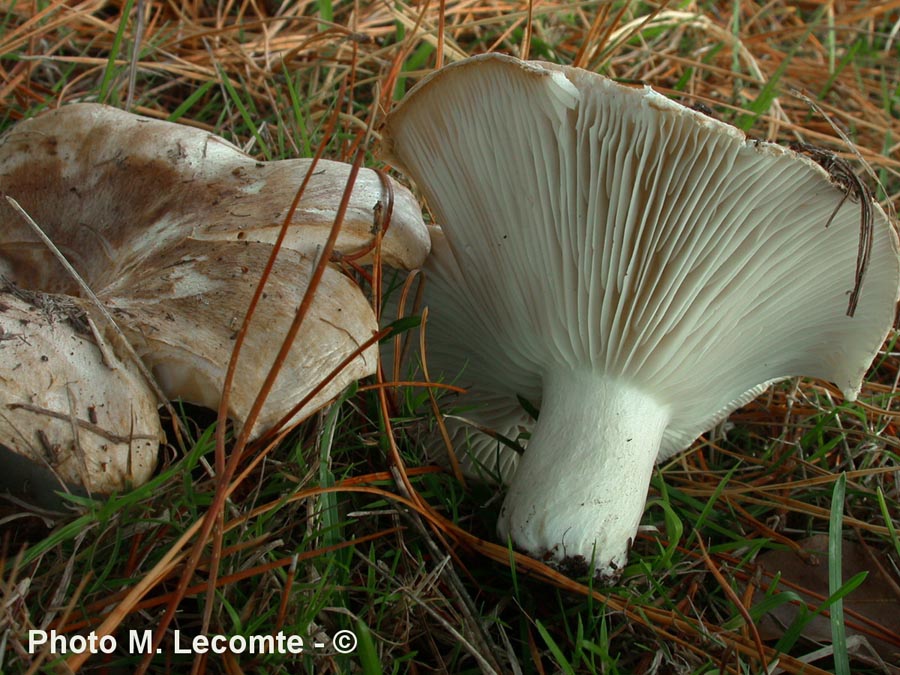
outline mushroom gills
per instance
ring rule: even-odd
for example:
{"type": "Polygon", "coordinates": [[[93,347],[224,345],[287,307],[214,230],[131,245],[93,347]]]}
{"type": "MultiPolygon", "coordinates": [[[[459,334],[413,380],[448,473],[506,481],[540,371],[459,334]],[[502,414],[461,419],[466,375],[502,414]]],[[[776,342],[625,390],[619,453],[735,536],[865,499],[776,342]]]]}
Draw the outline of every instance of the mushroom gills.
{"type": "Polygon", "coordinates": [[[621,569],[638,526],[653,465],[688,447],[695,439],[780,378],[801,375],[832,381],[852,400],[891,327],[900,285],[897,236],[879,204],[872,203],[872,254],[853,317],[847,316],[848,298],[857,280],[860,213],[819,164],[784,147],[747,139],[741,131],[675,103],[648,88],[630,88],[585,70],[488,54],[452,64],[422,79],[390,115],[383,134],[389,160],[416,181],[442,230],[426,263],[423,305],[429,309],[427,359],[430,377],[468,387],[459,402],[471,424],[448,418],[451,439],[470,441],[457,451],[465,468],[498,475],[510,486],[499,524],[500,534],[524,550],[572,571],[592,561],[596,575],[609,578],[621,569]],[[477,430],[480,425],[512,438],[534,429],[522,457],[477,430]],[[534,426],[517,402],[519,395],[542,409],[534,426]]]}

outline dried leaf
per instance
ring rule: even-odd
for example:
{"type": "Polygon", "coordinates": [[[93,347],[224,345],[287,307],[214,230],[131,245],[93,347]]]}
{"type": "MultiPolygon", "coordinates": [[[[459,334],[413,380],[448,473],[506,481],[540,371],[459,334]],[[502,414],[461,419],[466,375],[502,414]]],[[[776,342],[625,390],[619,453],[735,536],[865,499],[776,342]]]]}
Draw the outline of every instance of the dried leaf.
{"type": "MultiPolygon", "coordinates": [[[[845,538],[843,546],[842,577],[845,581],[865,571],[869,574],[862,584],[843,599],[848,637],[855,635],[863,636],[881,656],[891,662],[900,663],[900,598],[890,590],[891,581],[883,578],[883,570],[873,563],[862,544],[845,538]]],[[[807,562],[792,551],[771,551],[759,557],[758,562],[767,573],[780,574],[779,591],[793,590],[813,607],[818,607],[829,594],[827,551],[828,539],[826,535],[816,535],[800,542],[800,546],[811,554],[807,562]]],[[[758,625],[763,639],[773,640],[780,638],[797,617],[800,611],[796,604],[784,603],[766,614],[758,625]]],[[[803,630],[803,637],[815,642],[831,643],[831,630],[828,617],[820,614],[811,620],[803,630]]],[[[760,601],[762,594],[757,594],[756,602],[760,601]]]]}

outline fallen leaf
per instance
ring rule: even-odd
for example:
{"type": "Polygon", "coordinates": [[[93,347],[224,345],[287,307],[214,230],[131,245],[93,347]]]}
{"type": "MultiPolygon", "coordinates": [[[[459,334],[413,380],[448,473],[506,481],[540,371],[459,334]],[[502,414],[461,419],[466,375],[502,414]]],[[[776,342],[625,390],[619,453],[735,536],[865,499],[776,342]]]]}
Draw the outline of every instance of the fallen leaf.
{"type": "MultiPolygon", "coordinates": [[[[893,664],[900,664],[900,596],[897,592],[899,580],[886,578],[886,565],[878,566],[867,551],[865,545],[853,540],[843,539],[842,578],[845,582],[861,572],[868,572],[866,579],[843,599],[847,637],[862,636],[882,658],[893,664]]],[[[792,591],[805,600],[812,609],[818,608],[829,596],[828,569],[828,537],[822,534],[797,542],[809,555],[805,559],[793,551],[771,551],[760,556],[756,561],[768,575],[781,575],[775,593],[792,591]]],[[[769,611],[759,622],[758,628],[763,640],[778,640],[798,617],[800,610],[796,603],[784,603],[769,611]]],[[[803,629],[802,637],[818,643],[830,643],[832,638],[829,616],[823,612],[811,620],[803,629]]],[[[757,592],[754,602],[758,604],[764,597],[764,592],[757,592]]]]}

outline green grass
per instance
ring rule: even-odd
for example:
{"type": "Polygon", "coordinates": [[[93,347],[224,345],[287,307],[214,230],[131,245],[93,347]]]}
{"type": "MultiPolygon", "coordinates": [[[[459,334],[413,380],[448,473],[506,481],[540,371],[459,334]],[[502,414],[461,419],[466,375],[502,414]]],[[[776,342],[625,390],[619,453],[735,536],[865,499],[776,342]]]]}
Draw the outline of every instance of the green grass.
{"type": "MultiPolygon", "coordinates": [[[[654,474],[643,525],[620,584],[600,589],[588,578],[565,582],[517,560],[511,551],[492,556],[455,535],[449,525],[431,525],[407,507],[390,472],[391,455],[377,392],[362,382],[297,429],[244,479],[225,507],[221,557],[209,631],[226,635],[295,634],[327,645],[299,655],[210,655],[199,672],[324,673],[476,673],[489,671],[535,673],[760,673],[743,608],[757,624],[780,605],[801,603],[801,595],[784,579],[759,570],[757,558],[818,532],[857,537],[884,560],[900,561],[896,376],[899,364],[893,341],[870,373],[859,404],[840,403],[821,383],[787,381],[742,410],[654,474]],[[347,629],[358,637],[357,649],[342,655],[328,639],[347,629]],[[738,607],[709,569],[712,564],[745,607],[738,607]]],[[[420,9],[403,3],[367,4],[353,18],[348,5],[323,1],[306,6],[306,21],[257,16],[253,4],[240,1],[223,17],[207,2],[180,18],[163,5],[150,2],[134,101],[138,111],[211,129],[265,160],[310,154],[325,140],[326,156],[342,160],[371,115],[383,122],[383,103],[398,100],[436,62],[435,46],[396,17],[416,18],[420,9]],[[342,112],[332,136],[325,138],[326,123],[335,107],[342,112]],[[265,54],[259,19],[266,22],[271,53],[265,54]],[[336,100],[343,81],[349,82],[345,100],[336,100]]],[[[784,92],[807,90],[849,131],[897,206],[900,168],[893,145],[900,134],[899,41],[887,44],[895,14],[880,11],[881,3],[838,3],[833,17],[820,10],[796,13],[782,3],[757,16],[760,5],[704,2],[696,11],[744,43],[768,79],[757,84],[729,45],[679,21],[641,29],[611,47],[593,43],[584,53],[602,55],[603,72],[623,80],[642,79],[679,94],[682,102],[704,101],[754,135],[766,136],[776,97],[788,117],[778,131],[785,142],[799,134],[839,152],[844,148],[826,123],[784,92]]],[[[21,651],[29,628],[50,625],[84,631],[98,623],[205,513],[213,498],[214,433],[202,414],[188,412],[185,423],[195,432],[186,450],[167,448],[163,466],[151,483],[105,500],[72,499],[65,515],[32,515],[17,504],[2,511],[5,559],[0,624],[7,633],[0,671],[54,673],[55,661],[21,651]]],[[[50,6],[43,20],[25,29],[24,2],[0,8],[0,65],[8,91],[0,104],[0,130],[63,101],[105,100],[120,106],[127,98],[127,67],[134,27],[130,18],[140,2],[85,14],[50,6]]],[[[450,473],[426,469],[419,429],[434,424],[424,389],[405,386],[389,394],[397,402],[390,421],[414,491],[449,522],[487,542],[494,542],[499,490],[474,482],[464,489],[450,473]]],[[[830,586],[825,600],[802,604],[795,620],[765,644],[783,653],[781,668],[799,673],[797,659],[818,649],[804,634],[815,615],[829,613],[835,652],[816,661],[817,672],[884,673],[877,661],[862,659],[847,647],[851,612],[840,613],[870,569],[842,575],[837,545],[826,559],[830,586]]],[[[530,54],[570,63],[586,38],[597,4],[538,4],[530,54]]],[[[447,2],[448,36],[468,54],[494,46],[516,53],[525,30],[500,11],[470,14],[447,2]]],[[[121,618],[116,636],[154,627],[179,580],[179,561],[143,596],[144,605],[121,618]]],[[[171,626],[190,636],[202,627],[210,545],[171,626]]],[[[148,665],[151,673],[189,673],[195,656],[174,653],[170,635],[148,665]]],[[[82,672],[131,672],[144,657],[120,652],[89,660],[82,672]]],[[[620,22],[640,19],[655,8],[649,3],[630,3],[620,22]]],[[[418,318],[396,324],[417,340],[418,318]]],[[[366,164],[379,166],[375,144],[368,148],[366,164]]],[[[437,26],[437,2],[423,24],[437,26]]]]}

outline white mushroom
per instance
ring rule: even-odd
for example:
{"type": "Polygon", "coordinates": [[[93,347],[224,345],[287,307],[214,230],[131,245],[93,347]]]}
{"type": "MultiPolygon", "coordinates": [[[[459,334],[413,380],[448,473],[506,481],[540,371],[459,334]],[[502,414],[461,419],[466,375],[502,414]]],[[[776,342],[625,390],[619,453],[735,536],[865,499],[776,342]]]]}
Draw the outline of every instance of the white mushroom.
{"type": "Polygon", "coordinates": [[[851,401],[893,321],[900,279],[897,238],[883,211],[874,204],[873,253],[854,317],[847,316],[848,294],[854,285],[861,207],[848,199],[825,228],[844,193],[814,161],[779,146],[747,140],[740,131],[673,102],[647,88],[633,89],[581,70],[488,55],[456,63],[422,80],[389,118],[385,138],[390,159],[416,181],[446,235],[426,265],[425,304],[429,305],[428,358],[430,373],[470,387],[464,417],[515,439],[521,429],[531,432],[523,457],[477,431],[448,420],[456,439],[471,439],[465,466],[499,472],[510,485],[499,519],[499,533],[525,551],[571,570],[590,564],[599,576],[612,576],[623,566],[640,521],[654,464],[689,446],[696,437],[780,378],[802,374],[835,382],[851,401]],[[540,406],[540,420],[534,425],[518,404],[518,395],[540,406]]]}
{"type": "MultiPolygon", "coordinates": [[[[78,103],[20,123],[0,140],[0,191],[18,200],[113,313],[168,396],[217,407],[233,341],[287,211],[309,168],[311,159],[257,162],[220,137],[190,127],[144,118],[101,105],[78,103]]],[[[240,356],[228,412],[241,425],[277,353],[311,277],[312,266],[330,231],[350,174],[350,166],[323,160],[317,165],[292,220],[272,278],[240,356]]],[[[378,329],[374,314],[361,290],[334,266],[328,267],[285,364],[252,432],[257,434],[285,416],[378,329]]],[[[390,214],[389,226],[382,242],[383,262],[404,267],[418,266],[429,251],[429,240],[418,205],[408,190],[370,170],[362,169],[354,183],[335,251],[350,255],[371,246],[376,231],[390,214]]],[[[51,254],[6,203],[0,204],[0,263],[7,276],[23,287],[77,295],[76,285],[51,254]]],[[[295,421],[309,415],[353,380],[375,372],[375,346],[363,351],[293,417],[295,421]]]]}
{"type": "Polygon", "coordinates": [[[162,434],[153,393],[132,363],[118,357],[112,345],[89,328],[87,314],[77,300],[66,297],[7,289],[0,293],[0,460],[0,488],[35,503],[52,508],[60,504],[55,492],[70,491],[107,494],[146,482],[155,467],[162,434]]]}

